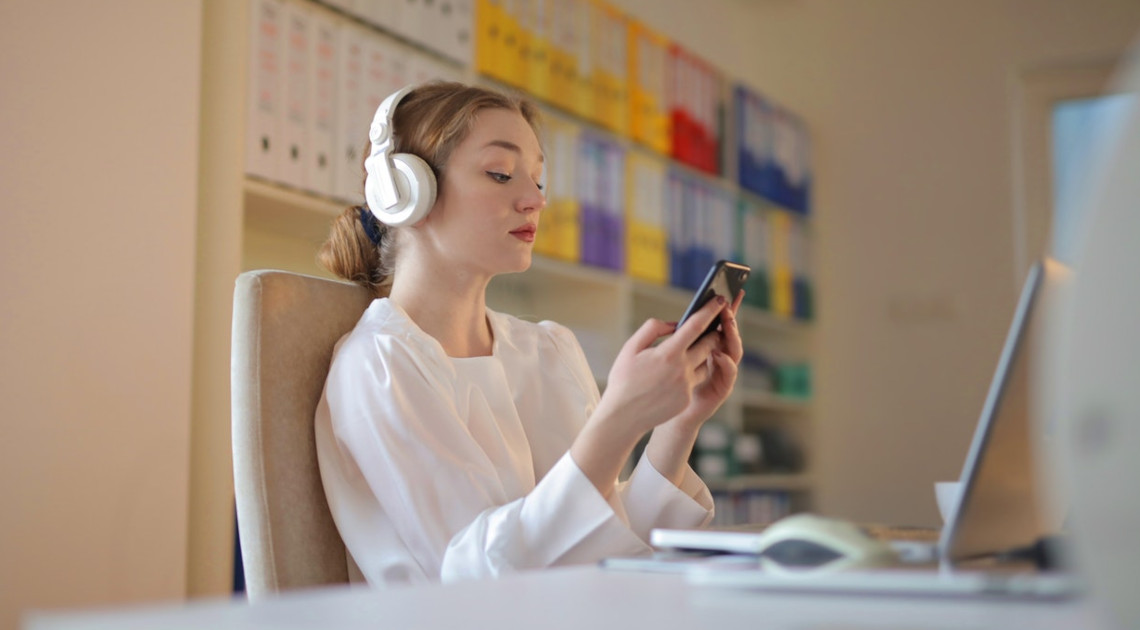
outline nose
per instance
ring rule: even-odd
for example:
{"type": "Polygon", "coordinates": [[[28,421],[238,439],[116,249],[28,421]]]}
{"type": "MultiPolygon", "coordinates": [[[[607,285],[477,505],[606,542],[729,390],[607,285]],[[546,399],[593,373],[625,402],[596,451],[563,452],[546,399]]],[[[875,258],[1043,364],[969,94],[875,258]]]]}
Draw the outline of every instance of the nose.
{"type": "Polygon", "coordinates": [[[536,212],[545,208],[547,201],[544,193],[537,183],[529,182],[528,187],[524,194],[521,196],[517,205],[517,211],[521,213],[536,212]]]}

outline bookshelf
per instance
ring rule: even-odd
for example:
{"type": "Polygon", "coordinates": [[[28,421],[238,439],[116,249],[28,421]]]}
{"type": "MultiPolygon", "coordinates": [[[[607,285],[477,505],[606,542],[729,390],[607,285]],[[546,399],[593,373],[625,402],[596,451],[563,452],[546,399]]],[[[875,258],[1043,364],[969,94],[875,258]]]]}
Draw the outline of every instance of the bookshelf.
{"type": "MultiPolygon", "coordinates": [[[[228,373],[228,317],[233,277],[242,270],[271,267],[328,277],[315,261],[315,254],[327,235],[329,222],[354,200],[343,194],[319,193],[250,174],[241,160],[244,139],[250,131],[248,118],[250,69],[247,63],[252,49],[252,1],[207,0],[204,26],[212,51],[203,60],[203,93],[211,95],[203,105],[203,154],[200,192],[213,220],[200,227],[199,258],[241,262],[222,266],[205,276],[198,308],[199,327],[212,328],[215,334],[201,336],[210,347],[201,349],[215,372],[228,373]],[[224,129],[225,139],[210,136],[224,129]]],[[[609,366],[627,337],[649,316],[667,320],[678,318],[691,296],[691,290],[639,280],[621,272],[536,254],[530,271],[494,279],[487,298],[491,308],[532,320],[553,319],[571,328],[577,335],[600,385],[604,387],[609,366]]],[[[811,508],[813,491],[812,460],[813,411],[811,401],[773,393],[770,383],[743,372],[735,392],[710,423],[734,435],[779,431],[795,441],[802,454],[802,468],[720,476],[702,472],[719,499],[732,501],[758,493],[776,493],[794,510],[811,508]]],[[[402,30],[385,28],[344,8],[352,3],[287,0],[281,6],[298,7],[382,41],[387,50],[406,56],[409,68],[420,67],[419,80],[424,73],[518,92],[498,79],[475,72],[474,63],[463,63],[425,46],[402,30]]],[[[810,362],[814,354],[812,324],[745,305],[738,319],[746,348],[761,351],[774,361],[810,362]]],[[[202,488],[193,507],[213,516],[211,526],[191,525],[191,547],[201,552],[190,563],[204,567],[221,561],[223,543],[199,541],[233,525],[222,517],[232,506],[232,482],[201,471],[201,462],[191,474],[202,488]]],[[[229,466],[228,390],[220,377],[200,392],[196,421],[206,428],[198,441],[196,461],[229,466]]],[[[533,98],[550,118],[568,121],[628,151],[653,152],[643,144],[612,131],[546,99],[533,98]]],[[[757,196],[737,186],[729,177],[709,173],[657,154],[670,169],[737,197],[760,201],[757,196]]],[[[811,219],[795,218],[807,230],[811,219]]],[[[367,126],[363,123],[359,134],[363,142],[367,126]]]]}
{"type": "MultiPolygon", "coordinates": [[[[532,268],[525,273],[496,278],[489,289],[488,302],[491,307],[529,320],[553,319],[571,328],[578,337],[599,383],[604,387],[607,372],[621,345],[646,318],[676,319],[691,297],[691,289],[658,284],[631,277],[625,272],[536,254],[532,268]]],[[[247,233],[243,258],[247,268],[271,263],[303,272],[326,275],[312,260],[326,234],[329,221],[346,207],[347,192],[335,199],[249,176],[244,179],[243,217],[247,233]]],[[[736,435],[758,431],[777,432],[798,445],[805,470],[750,474],[717,482],[716,489],[728,495],[758,490],[791,492],[793,507],[810,508],[812,487],[810,474],[812,407],[808,400],[773,393],[770,380],[752,378],[743,370],[735,392],[712,421],[736,435]]],[[[382,39],[387,49],[407,56],[407,68],[426,62],[441,78],[452,78],[501,90],[527,93],[499,77],[476,71],[478,53],[467,63],[460,62],[422,44],[404,25],[389,29],[365,12],[345,8],[344,3],[290,0],[284,6],[299,5],[382,39]]],[[[613,131],[604,121],[584,116],[548,95],[544,98],[528,93],[548,120],[569,122],[582,131],[627,153],[640,152],[654,156],[682,177],[754,204],[768,203],[759,196],[737,185],[729,176],[714,174],[655,152],[647,143],[613,131]]],[[[760,352],[773,361],[810,362],[813,353],[811,323],[745,305],[738,320],[746,348],[760,352]]],[[[725,173],[735,168],[724,150],[725,173]]],[[[801,217],[794,219],[808,231],[810,219],[801,217]]],[[[721,87],[726,108],[730,102],[727,85],[721,87]]],[[[470,11],[478,11],[479,1],[472,0],[470,11]]]]}

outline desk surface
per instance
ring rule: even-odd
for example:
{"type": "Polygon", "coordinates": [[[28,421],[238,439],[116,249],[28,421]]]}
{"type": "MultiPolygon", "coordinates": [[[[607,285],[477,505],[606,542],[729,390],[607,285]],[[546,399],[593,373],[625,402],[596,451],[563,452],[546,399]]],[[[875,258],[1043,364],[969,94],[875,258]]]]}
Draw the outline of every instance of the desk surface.
{"type": "Polygon", "coordinates": [[[524,573],[499,579],[446,585],[375,590],[359,586],[296,592],[250,604],[242,600],[220,600],[116,610],[33,614],[24,621],[27,630],[153,629],[258,629],[401,628],[534,628],[571,629],[596,628],[676,630],[743,628],[861,630],[875,628],[1068,629],[1105,627],[1091,604],[1083,600],[1043,601],[776,594],[689,585],[683,575],[610,571],[587,567],[524,573]]]}

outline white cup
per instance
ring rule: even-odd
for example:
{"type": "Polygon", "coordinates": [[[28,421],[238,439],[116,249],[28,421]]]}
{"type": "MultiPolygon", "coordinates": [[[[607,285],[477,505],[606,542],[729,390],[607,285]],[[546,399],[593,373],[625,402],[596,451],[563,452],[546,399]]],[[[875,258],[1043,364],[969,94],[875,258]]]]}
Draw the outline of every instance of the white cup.
{"type": "Polygon", "coordinates": [[[959,503],[960,487],[960,482],[955,481],[949,482],[935,482],[935,490],[937,503],[940,514],[944,523],[949,522],[959,503]]]}

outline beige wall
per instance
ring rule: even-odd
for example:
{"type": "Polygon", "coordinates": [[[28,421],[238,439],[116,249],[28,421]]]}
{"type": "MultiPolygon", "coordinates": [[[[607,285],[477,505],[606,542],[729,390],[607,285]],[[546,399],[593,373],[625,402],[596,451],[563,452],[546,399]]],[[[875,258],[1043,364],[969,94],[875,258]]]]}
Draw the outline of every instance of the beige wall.
{"type": "Polygon", "coordinates": [[[822,511],[865,521],[936,524],[932,482],[957,476],[996,361],[1020,283],[1013,254],[1012,96],[1021,73],[1031,68],[1069,65],[1116,56],[1140,31],[1140,3],[1130,0],[676,0],[618,0],[618,4],[805,116],[815,137],[816,189],[815,256],[819,289],[817,447],[822,511]]]}
{"type": "Polygon", "coordinates": [[[102,603],[179,598],[185,593],[188,464],[197,171],[201,3],[192,1],[111,0],[100,2],[5,0],[0,9],[0,319],[0,628],[14,628],[19,610],[30,607],[88,606],[102,603]]]}

